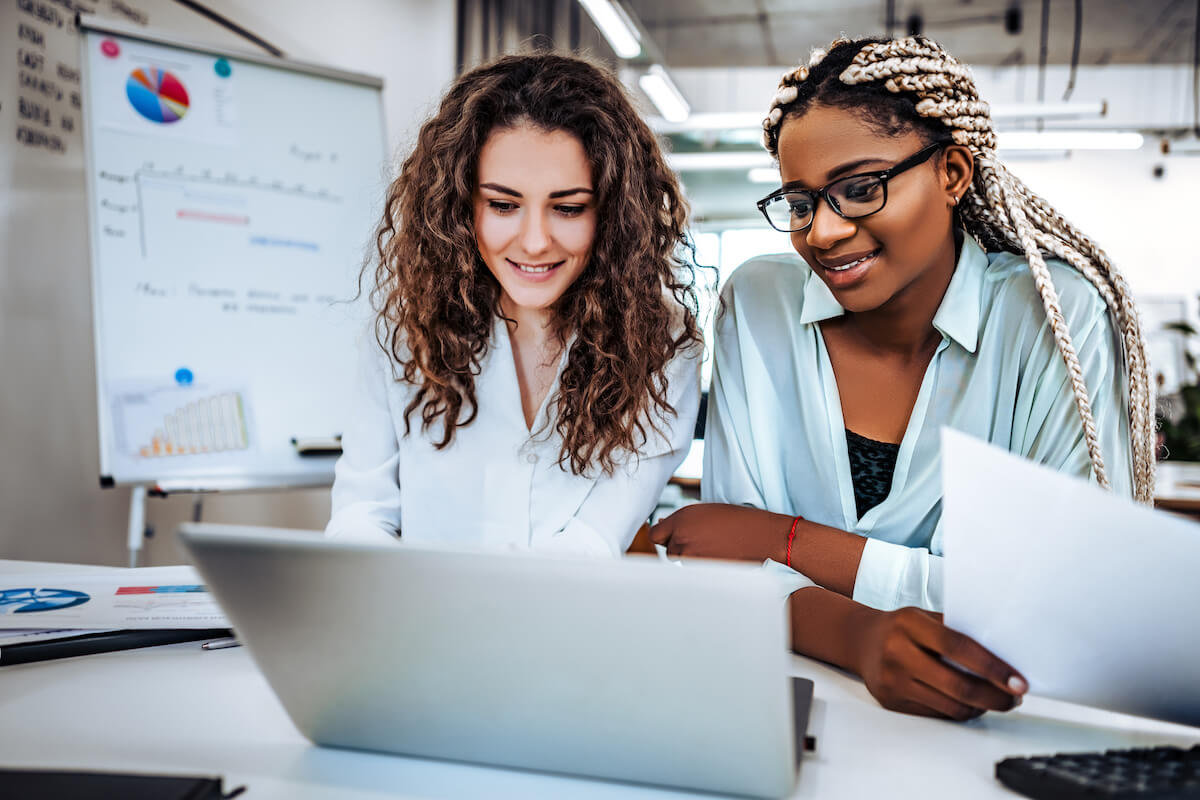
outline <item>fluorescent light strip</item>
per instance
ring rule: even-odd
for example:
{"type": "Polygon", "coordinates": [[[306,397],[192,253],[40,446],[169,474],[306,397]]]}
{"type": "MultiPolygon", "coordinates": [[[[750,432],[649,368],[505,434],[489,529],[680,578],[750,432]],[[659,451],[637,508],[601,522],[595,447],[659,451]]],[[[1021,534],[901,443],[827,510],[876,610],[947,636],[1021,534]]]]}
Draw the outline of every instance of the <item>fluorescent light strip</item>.
{"type": "Polygon", "coordinates": [[[1085,130],[1074,131],[1010,131],[997,133],[997,150],[1138,150],[1143,146],[1144,138],[1142,134],[1134,132],[1085,130]]]}
{"type": "Polygon", "coordinates": [[[665,69],[660,64],[654,64],[639,79],[639,85],[667,121],[674,123],[682,122],[690,116],[690,106],[673,82],[665,69]]]}
{"type": "Polygon", "coordinates": [[[667,156],[669,166],[676,171],[737,170],[745,170],[757,168],[769,168],[773,166],[773,159],[764,151],[757,152],[749,151],[729,152],[672,153],[667,156]]]}
{"type": "Polygon", "coordinates": [[[1026,119],[1063,119],[1093,117],[1105,117],[1107,113],[1107,101],[1102,100],[1095,102],[1055,103],[1028,103],[998,104],[991,106],[990,116],[995,120],[1026,119]]]}
{"type": "Polygon", "coordinates": [[[779,184],[781,180],[779,171],[773,167],[756,167],[748,170],[747,178],[751,183],[762,184],[779,184]]]}
{"type": "Polygon", "coordinates": [[[616,55],[623,59],[633,59],[641,54],[640,33],[627,17],[625,13],[610,0],[578,0],[613,49],[616,55]]]}
{"type": "MultiPolygon", "coordinates": [[[[730,130],[748,129],[760,131],[766,112],[754,111],[740,112],[703,112],[691,114],[684,122],[674,122],[661,118],[650,118],[649,123],[656,133],[678,133],[691,131],[730,130]]],[[[994,120],[1047,119],[1062,119],[1106,116],[1107,107],[1106,100],[1092,103],[1028,104],[998,104],[991,107],[991,116],[994,120]]]]}

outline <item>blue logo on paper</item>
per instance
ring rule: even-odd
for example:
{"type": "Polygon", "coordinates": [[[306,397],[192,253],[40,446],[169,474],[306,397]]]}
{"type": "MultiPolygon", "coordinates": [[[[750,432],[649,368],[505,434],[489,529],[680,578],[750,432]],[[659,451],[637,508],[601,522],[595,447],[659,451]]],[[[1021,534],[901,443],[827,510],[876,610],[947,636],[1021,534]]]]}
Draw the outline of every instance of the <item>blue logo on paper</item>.
{"type": "Polygon", "coordinates": [[[187,386],[192,384],[194,380],[194,376],[191,370],[186,368],[180,368],[174,373],[175,380],[182,386],[187,386]]]}
{"type": "Polygon", "coordinates": [[[228,61],[224,58],[218,58],[214,65],[214,70],[217,75],[222,78],[227,78],[231,73],[231,67],[228,61]]]}
{"type": "Polygon", "coordinates": [[[0,614],[18,614],[65,609],[85,603],[90,599],[89,595],[78,591],[62,589],[19,588],[0,590],[0,614]]]}

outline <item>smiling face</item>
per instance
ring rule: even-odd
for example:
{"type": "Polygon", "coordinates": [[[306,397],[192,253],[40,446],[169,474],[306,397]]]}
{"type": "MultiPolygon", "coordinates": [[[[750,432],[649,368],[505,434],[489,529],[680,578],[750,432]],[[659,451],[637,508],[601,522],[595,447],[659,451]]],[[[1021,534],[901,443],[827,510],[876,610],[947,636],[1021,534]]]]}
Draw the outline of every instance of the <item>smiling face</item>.
{"type": "MultiPolygon", "coordinates": [[[[937,292],[939,300],[955,267],[952,215],[953,202],[967,190],[971,175],[971,160],[964,148],[950,146],[925,162],[894,176],[887,184],[887,204],[875,214],[857,219],[845,219],[832,211],[823,199],[818,201],[811,227],[791,234],[793,246],[824,282],[846,311],[861,312],[903,303],[905,297],[937,292]]],[[[930,144],[914,130],[890,137],[866,124],[852,111],[816,104],[799,117],[784,120],[780,131],[778,151],[783,186],[816,190],[837,179],[890,168],[930,144]]]]}
{"type": "Polygon", "coordinates": [[[564,130],[549,132],[527,125],[493,131],[480,151],[474,202],[474,227],[479,254],[502,288],[501,308],[514,318],[518,312],[544,311],[552,307],[587,266],[596,230],[597,217],[591,167],[580,140],[564,130]]]}

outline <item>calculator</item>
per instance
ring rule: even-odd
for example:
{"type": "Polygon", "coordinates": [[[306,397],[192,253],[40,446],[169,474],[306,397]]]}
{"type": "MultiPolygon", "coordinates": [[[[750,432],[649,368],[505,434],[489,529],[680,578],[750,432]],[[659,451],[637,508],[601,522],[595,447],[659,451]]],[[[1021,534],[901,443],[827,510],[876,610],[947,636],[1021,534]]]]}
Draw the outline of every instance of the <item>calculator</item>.
{"type": "Polygon", "coordinates": [[[1077,753],[1061,753],[1049,756],[1014,757],[996,763],[995,776],[1006,787],[1035,800],[1179,800],[1200,800],[1200,743],[1188,749],[1170,746],[1077,753]]]}

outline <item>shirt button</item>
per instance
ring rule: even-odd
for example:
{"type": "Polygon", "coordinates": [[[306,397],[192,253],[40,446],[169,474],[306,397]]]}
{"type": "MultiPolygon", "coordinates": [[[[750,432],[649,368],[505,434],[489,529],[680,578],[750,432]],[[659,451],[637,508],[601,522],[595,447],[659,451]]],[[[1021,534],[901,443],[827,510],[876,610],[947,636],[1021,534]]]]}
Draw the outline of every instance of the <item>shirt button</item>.
{"type": "Polygon", "coordinates": [[[526,456],[526,461],[530,464],[536,464],[538,459],[536,454],[531,453],[526,456]]]}

